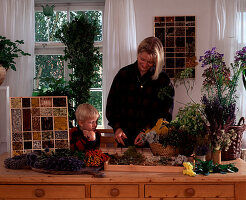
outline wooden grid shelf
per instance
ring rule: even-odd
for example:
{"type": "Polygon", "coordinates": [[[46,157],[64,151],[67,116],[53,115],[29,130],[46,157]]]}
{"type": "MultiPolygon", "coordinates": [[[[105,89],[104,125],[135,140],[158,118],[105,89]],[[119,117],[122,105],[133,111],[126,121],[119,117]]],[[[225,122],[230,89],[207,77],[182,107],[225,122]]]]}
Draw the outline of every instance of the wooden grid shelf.
{"type": "MultiPolygon", "coordinates": [[[[159,38],[162,42],[164,47],[165,57],[165,65],[164,69],[167,73],[170,78],[174,78],[175,76],[186,68],[195,68],[196,64],[196,58],[195,53],[196,49],[195,44],[195,35],[196,30],[195,23],[195,16],[156,16],[154,19],[154,32],[155,36],[159,38]]],[[[193,76],[195,78],[195,70],[193,76]]]]}
{"type": "Polygon", "coordinates": [[[51,96],[47,97],[10,97],[10,113],[11,135],[11,156],[19,155],[25,153],[29,153],[35,151],[41,151],[47,148],[52,151],[54,151],[57,149],[68,149],[70,145],[69,144],[69,138],[68,131],[69,127],[68,122],[68,110],[67,97],[56,97],[51,96]]]}

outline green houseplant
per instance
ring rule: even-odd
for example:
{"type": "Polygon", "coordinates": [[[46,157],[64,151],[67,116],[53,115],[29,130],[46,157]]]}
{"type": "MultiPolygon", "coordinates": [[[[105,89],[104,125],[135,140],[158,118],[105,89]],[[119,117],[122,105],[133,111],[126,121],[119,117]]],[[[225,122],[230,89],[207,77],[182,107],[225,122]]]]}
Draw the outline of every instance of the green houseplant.
{"type": "MultiPolygon", "coordinates": [[[[65,49],[64,51],[65,55],[60,57],[62,61],[63,60],[68,61],[68,67],[73,72],[69,75],[71,80],[67,81],[62,78],[57,80],[54,78],[47,77],[43,77],[39,79],[48,83],[48,88],[47,86],[36,89],[33,94],[39,96],[54,96],[67,96],[69,105],[68,109],[70,122],[75,121],[75,111],[77,106],[82,103],[88,102],[90,95],[90,89],[92,85],[92,79],[95,78],[96,72],[100,62],[101,56],[99,53],[98,48],[94,48],[94,40],[100,31],[98,19],[95,17],[90,18],[86,13],[81,13],[80,18],[77,17],[69,23],[64,24],[61,28],[56,31],[55,37],[65,44],[65,49]]],[[[70,127],[72,127],[72,123],[70,123],[70,127]]]]}
{"type": "Polygon", "coordinates": [[[180,150],[180,154],[184,155],[189,156],[193,154],[194,150],[197,146],[202,141],[207,138],[207,132],[206,119],[203,114],[203,109],[202,105],[193,103],[188,103],[188,104],[181,108],[179,110],[175,119],[170,122],[170,130],[167,138],[166,139],[166,143],[168,143],[179,148],[180,150]]]}
{"type": "Polygon", "coordinates": [[[11,69],[15,71],[16,71],[15,63],[14,59],[20,57],[21,55],[24,56],[31,55],[28,53],[26,53],[22,50],[19,47],[20,44],[24,44],[24,41],[22,40],[17,40],[14,42],[10,40],[3,36],[0,36],[0,65],[2,65],[7,71],[9,68],[11,69]]]}
{"type": "MultiPolygon", "coordinates": [[[[96,74],[96,69],[99,65],[101,57],[97,48],[94,47],[94,40],[99,32],[99,23],[96,17],[89,19],[89,16],[82,12],[80,17],[73,20],[69,23],[64,24],[61,28],[56,31],[55,37],[65,44],[65,48],[64,53],[66,54],[60,58],[63,60],[68,61],[68,67],[73,72],[69,75],[71,80],[67,81],[63,78],[56,80],[55,78],[45,77],[42,78],[42,81],[49,83],[48,86],[39,88],[34,91],[34,94],[38,96],[44,95],[51,96],[53,95],[58,96],[68,96],[69,106],[69,117],[71,123],[75,119],[75,111],[77,106],[82,103],[88,102],[90,95],[90,89],[92,85],[92,80],[96,74]]],[[[70,127],[72,125],[70,122],[70,127]]]]}

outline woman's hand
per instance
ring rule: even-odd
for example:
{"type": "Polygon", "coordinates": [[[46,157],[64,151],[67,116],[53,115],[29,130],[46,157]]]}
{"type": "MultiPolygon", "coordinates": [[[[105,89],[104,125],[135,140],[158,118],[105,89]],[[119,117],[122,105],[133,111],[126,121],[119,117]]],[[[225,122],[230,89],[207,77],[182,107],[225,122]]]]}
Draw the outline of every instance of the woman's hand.
{"type": "Polygon", "coordinates": [[[135,139],[134,144],[138,146],[143,146],[144,145],[142,139],[141,135],[146,133],[142,132],[140,132],[135,139]]]}
{"type": "Polygon", "coordinates": [[[119,128],[115,131],[115,135],[114,136],[116,141],[121,144],[125,146],[125,144],[123,140],[127,138],[127,137],[121,128],[119,128]]]}

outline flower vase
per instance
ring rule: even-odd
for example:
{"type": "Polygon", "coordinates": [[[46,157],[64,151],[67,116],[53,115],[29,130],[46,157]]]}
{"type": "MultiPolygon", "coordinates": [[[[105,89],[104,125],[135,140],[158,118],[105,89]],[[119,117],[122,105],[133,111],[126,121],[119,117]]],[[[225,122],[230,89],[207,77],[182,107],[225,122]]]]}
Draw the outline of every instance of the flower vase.
{"type": "Polygon", "coordinates": [[[221,164],[221,150],[214,150],[212,154],[212,159],[214,164],[221,164]]]}

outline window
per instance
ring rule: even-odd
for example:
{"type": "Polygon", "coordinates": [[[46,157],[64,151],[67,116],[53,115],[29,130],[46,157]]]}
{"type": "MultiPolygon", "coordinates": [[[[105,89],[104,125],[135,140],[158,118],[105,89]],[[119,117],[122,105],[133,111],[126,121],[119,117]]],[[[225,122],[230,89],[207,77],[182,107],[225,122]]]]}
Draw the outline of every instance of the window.
{"type": "Polygon", "coordinates": [[[102,115],[103,117],[102,108],[102,27],[103,7],[103,3],[99,1],[99,3],[95,3],[88,4],[82,3],[58,4],[54,4],[54,14],[50,17],[46,17],[43,13],[42,9],[42,5],[36,5],[35,12],[35,53],[36,59],[35,61],[34,90],[38,89],[42,89],[44,91],[49,89],[51,83],[62,79],[69,80],[69,74],[73,72],[67,68],[67,63],[60,58],[63,56],[65,47],[55,36],[56,31],[64,24],[80,16],[82,12],[86,14],[89,18],[95,18],[99,19],[100,31],[95,40],[95,45],[99,48],[101,53],[100,60],[101,61],[99,66],[95,66],[96,75],[92,81],[93,83],[92,87],[90,90],[91,97],[88,102],[93,105],[97,108],[100,113],[100,118],[98,124],[99,127],[102,128],[102,115]]]}

